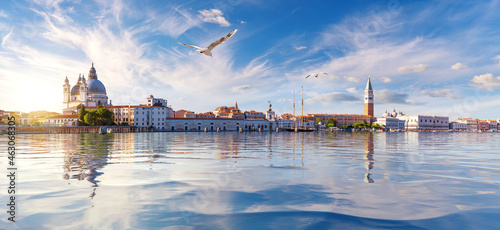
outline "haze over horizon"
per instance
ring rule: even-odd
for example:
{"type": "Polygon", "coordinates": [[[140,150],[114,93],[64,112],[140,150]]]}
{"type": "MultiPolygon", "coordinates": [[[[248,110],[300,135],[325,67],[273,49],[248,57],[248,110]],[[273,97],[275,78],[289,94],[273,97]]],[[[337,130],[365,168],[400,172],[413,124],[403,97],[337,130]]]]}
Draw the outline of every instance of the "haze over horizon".
{"type": "Polygon", "coordinates": [[[369,75],[374,89],[376,117],[393,108],[408,114],[443,115],[453,120],[459,117],[500,119],[500,60],[499,1],[396,1],[321,1],[279,1],[267,2],[262,0],[174,1],[104,1],[25,0],[4,2],[0,8],[0,85],[2,89],[0,109],[28,112],[39,110],[62,112],[63,86],[66,75],[73,87],[81,73],[86,76],[93,62],[99,79],[105,86],[113,105],[144,104],[149,95],[166,99],[174,110],[184,109],[199,112],[211,111],[220,106],[232,106],[236,101],[241,110],[265,111],[270,100],[277,114],[292,113],[293,90],[296,91],[297,110],[300,114],[300,89],[304,85],[304,113],[362,114],[364,89],[369,75]],[[177,43],[195,44],[204,47],[237,27],[238,31],[231,39],[212,50],[213,57],[209,57],[177,43]],[[305,79],[306,75],[321,72],[329,74],[305,79]]]}

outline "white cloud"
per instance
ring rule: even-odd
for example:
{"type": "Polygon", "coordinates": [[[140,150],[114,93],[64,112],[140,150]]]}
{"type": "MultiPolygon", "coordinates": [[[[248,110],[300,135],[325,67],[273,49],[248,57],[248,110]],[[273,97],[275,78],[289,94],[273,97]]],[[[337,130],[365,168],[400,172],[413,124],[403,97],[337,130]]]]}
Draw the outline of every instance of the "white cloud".
{"type": "Polygon", "coordinates": [[[497,56],[492,59],[497,61],[497,65],[498,63],[500,66],[500,55],[497,56]]]}
{"type": "Polygon", "coordinates": [[[432,97],[445,97],[451,99],[455,99],[455,98],[452,94],[452,90],[450,89],[443,89],[439,90],[435,90],[431,91],[427,90],[424,90],[420,92],[421,94],[426,95],[432,97]]]}
{"type": "Polygon", "coordinates": [[[458,70],[462,69],[467,68],[467,67],[468,66],[463,64],[459,62],[455,64],[450,67],[451,70],[458,70]]]}
{"type": "Polygon", "coordinates": [[[306,49],[308,48],[305,46],[299,46],[294,48],[297,50],[301,50],[306,49]]]}
{"type": "Polygon", "coordinates": [[[331,92],[333,93],[328,93],[317,96],[306,100],[306,102],[310,104],[321,103],[325,103],[327,104],[331,102],[355,101],[359,101],[360,99],[352,95],[343,93],[335,92],[331,92]]]}
{"type": "Polygon", "coordinates": [[[411,104],[411,102],[409,99],[409,94],[392,92],[386,89],[382,89],[384,90],[378,90],[374,92],[375,96],[375,102],[378,103],[385,103],[404,104],[411,104]]]}
{"type": "Polygon", "coordinates": [[[405,66],[398,68],[398,72],[401,73],[419,72],[422,72],[426,70],[428,66],[423,64],[419,64],[417,65],[409,66],[405,66]]]}
{"type": "Polygon", "coordinates": [[[475,83],[471,85],[478,88],[484,89],[488,91],[492,91],[492,90],[500,87],[500,76],[498,77],[494,77],[494,75],[490,73],[486,73],[486,74],[475,76],[473,77],[472,82],[475,83]]]}
{"type": "Polygon", "coordinates": [[[199,16],[202,20],[202,21],[212,23],[218,24],[222,26],[227,27],[231,25],[223,16],[223,14],[221,10],[217,9],[212,9],[208,10],[203,10],[197,11],[200,13],[199,16]]]}
{"type": "Polygon", "coordinates": [[[240,85],[242,86],[238,86],[232,87],[232,91],[237,92],[243,92],[248,90],[252,87],[249,85],[240,85]]]}
{"type": "Polygon", "coordinates": [[[10,17],[6,14],[4,10],[0,10],[0,18],[7,18],[10,17]]]}
{"type": "Polygon", "coordinates": [[[345,79],[350,82],[361,82],[361,79],[356,77],[348,76],[344,76],[344,80],[345,79]]]}
{"type": "Polygon", "coordinates": [[[389,83],[392,82],[392,79],[387,77],[381,77],[380,80],[385,83],[389,83]]]}
{"type": "Polygon", "coordinates": [[[350,88],[347,88],[346,91],[350,93],[355,94],[359,93],[359,91],[354,87],[350,88]]]}
{"type": "Polygon", "coordinates": [[[248,22],[244,21],[240,21],[240,24],[246,24],[248,22]]]}
{"type": "Polygon", "coordinates": [[[277,101],[280,103],[288,103],[294,101],[291,99],[281,98],[277,101]]]}

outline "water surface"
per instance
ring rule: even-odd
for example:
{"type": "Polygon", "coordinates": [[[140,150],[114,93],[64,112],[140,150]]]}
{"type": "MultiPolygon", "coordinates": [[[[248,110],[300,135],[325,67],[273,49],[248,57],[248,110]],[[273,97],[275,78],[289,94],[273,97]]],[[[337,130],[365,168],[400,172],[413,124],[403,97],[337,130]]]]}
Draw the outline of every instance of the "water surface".
{"type": "MultiPolygon", "coordinates": [[[[384,228],[419,229],[495,229],[500,225],[500,176],[499,133],[352,133],[348,132],[284,133],[180,133],[117,133],[105,135],[91,134],[22,134],[17,136],[18,191],[17,224],[8,223],[4,213],[1,224],[7,228],[36,229],[157,229],[301,229],[350,228],[361,229],[384,228]]],[[[1,170],[6,168],[6,151],[2,151],[0,156],[1,170]]],[[[0,137],[0,149],[7,149],[6,135],[0,137]]],[[[6,189],[2,193],[2,203],[7,202],[6,189]]],[[[7,188],[7,181],[1,180],[0,187],[7,188]]]]}

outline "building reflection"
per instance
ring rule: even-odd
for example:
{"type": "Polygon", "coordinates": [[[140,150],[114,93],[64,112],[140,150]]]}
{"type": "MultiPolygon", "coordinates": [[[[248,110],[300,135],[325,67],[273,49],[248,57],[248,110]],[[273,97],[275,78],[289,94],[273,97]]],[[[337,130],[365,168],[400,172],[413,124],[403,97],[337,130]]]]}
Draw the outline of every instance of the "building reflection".
{"type": "Polygon", "coordinates": [[[81,181],[85,180],[89,182],[94,189],[89,197],[93,198],[96,194],[96,188],[99,182],[98,177],[102,175],[101,169],[106,166],[108,162],[110,143],[114,142],[114,135],[83,134],[78,135],[72,135],[73,139],[67,140],[69,145],[64,157],[63,171],[64,170],[63,178],[70,181],[73,180],[81,181]]]}
{"type": "Polygon", "coordinates": [[[371,132],[369,132],[366,137],[366,140],[364,144],[364,153],[365,167],[367,171],[365,175],[364,181],[368,183],[374,183],[374,181],[371,177],[371,173],[370,172],[374,167],[374,150],[373,135],[375,135],[371,132]]]}

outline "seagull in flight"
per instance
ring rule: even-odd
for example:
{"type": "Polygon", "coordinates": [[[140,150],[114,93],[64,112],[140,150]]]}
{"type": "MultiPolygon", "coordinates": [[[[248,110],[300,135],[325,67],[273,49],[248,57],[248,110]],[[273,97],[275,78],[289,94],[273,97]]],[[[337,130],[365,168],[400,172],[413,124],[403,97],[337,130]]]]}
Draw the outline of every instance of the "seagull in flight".
{"type": "Polygon", "coordinates": [[[315,76],[313,77],[319,78],[317,77],[321,74],[323,74],[327,75],[327,73],[319,73],[315,74],[310,74],[305,77],[306,79],[310,77],[311,76],[315,76]]]}
{"type": "Polygon", "coordinates": [[[203,48],[191,45],[184,44],[179,42],[179,44],[192,48],[197,49],[199,52],[204,54],[208,56],[212,56],[212,55],[211,51],[218,45],[226,41],[227,40],[236,33],[237,29],[235,29],[225,36],[215,41],[206,48],[203,48]]]}

